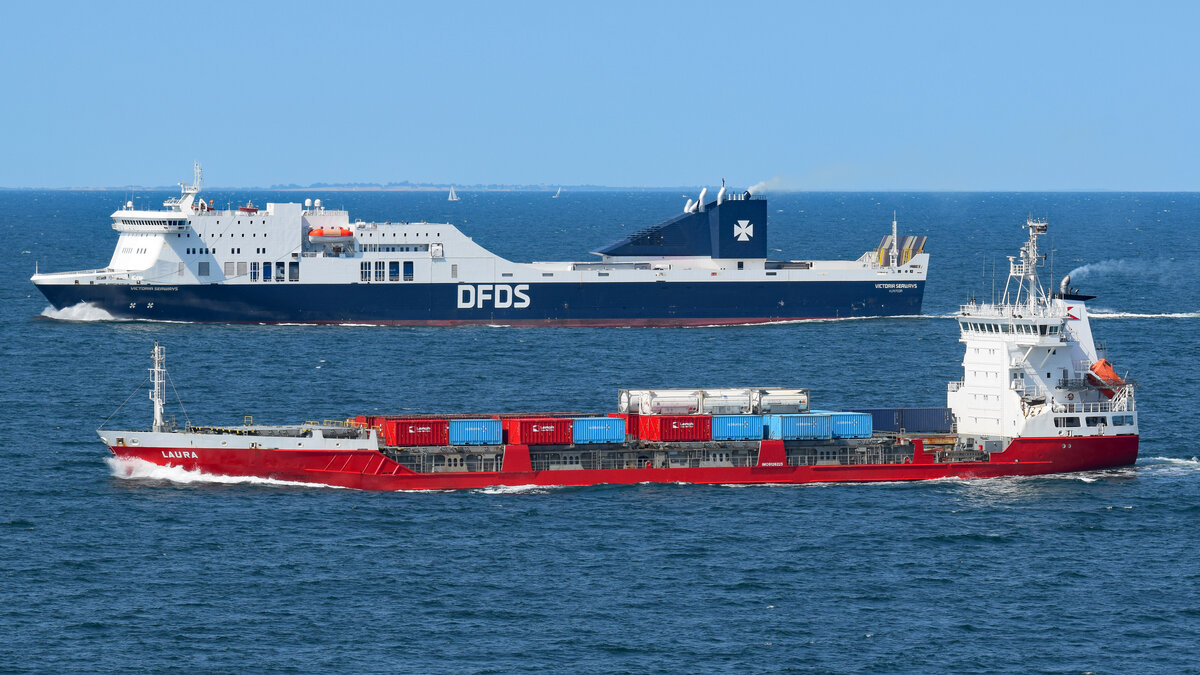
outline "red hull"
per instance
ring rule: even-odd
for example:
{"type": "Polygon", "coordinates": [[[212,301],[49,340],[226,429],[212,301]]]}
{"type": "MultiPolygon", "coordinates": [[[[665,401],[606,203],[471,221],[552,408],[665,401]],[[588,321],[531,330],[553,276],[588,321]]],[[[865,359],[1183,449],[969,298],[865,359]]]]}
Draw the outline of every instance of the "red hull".
{"type": "Polygon", "coordinates": [[[1035,475],[1104,469],[1130,465],[1137,460],[1138,436],[1122,436],[1018,439],[988,462],[933,463],[933,457],[918,449],[913,464],[784,466],[782,443],[764,442],[757,467],[660,468],[530,471],[528,446],[507,446],[502,472],[415,473],[376,451],[277,450],[261,449],[244,450],[192,448],[135,448],[124,446],[110,448],[117,457],[139,459],[158,465],[178,467],[214,475],[246,476],[315,483],[367,490],[438,490],[531,485],[560,486],[582,486],[602,484],[671,483],[719,484],[790,484],[824,482],[914,481],[953,477],[968,479],[1035,475]]]}

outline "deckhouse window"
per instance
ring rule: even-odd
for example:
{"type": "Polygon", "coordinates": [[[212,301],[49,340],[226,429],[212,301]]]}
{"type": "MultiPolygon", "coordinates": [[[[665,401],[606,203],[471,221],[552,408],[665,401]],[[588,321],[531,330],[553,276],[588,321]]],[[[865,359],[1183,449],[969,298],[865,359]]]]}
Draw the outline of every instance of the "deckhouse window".
{"type": "Polygon", "coordinates": [[[1080,427],[1080,419],[1074,415],[1069,417],[1054,417],[1054,423],[1055,427],[1062,428],[1076,428],[1080,427]]]}
{"type": "Polygon", "coordinates": [[[360,263],[360,281],[370,281],[371,271],[371,263],[368,261],[364,261],[360,263]]]}
{"type": "Polygon", "coordinates": [[[1089,416],[1085,419],[1087,427],[1095,427],[1107,424],[1105,416],[1089,416]]]}
{"type": "Polygon", "coordinates": [[[400,275],[400,266],[399,261],[389,261],[388,266],[388,281],[399,281],[400,275]]]}
{"type": "Polygon", "coordinates": [[[404,261],[404,281],[412,281],[414,278],[414,263],[411,261],[404,261]]]}
{"type": "Polygon", "coordinates": [[[257,281],[259,277],[259,262],[250,262],[250,281],[257,281]]]}

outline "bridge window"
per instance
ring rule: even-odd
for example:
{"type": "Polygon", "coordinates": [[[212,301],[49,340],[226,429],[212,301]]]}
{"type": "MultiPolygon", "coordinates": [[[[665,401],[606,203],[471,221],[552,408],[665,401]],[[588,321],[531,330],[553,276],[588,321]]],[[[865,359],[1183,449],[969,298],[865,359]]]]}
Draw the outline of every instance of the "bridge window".
{"type": "Polygon", "coordinates": [[[404,261],[404,281],[412,281],[414,278],[414,265],[413,261],[404,261]]]}

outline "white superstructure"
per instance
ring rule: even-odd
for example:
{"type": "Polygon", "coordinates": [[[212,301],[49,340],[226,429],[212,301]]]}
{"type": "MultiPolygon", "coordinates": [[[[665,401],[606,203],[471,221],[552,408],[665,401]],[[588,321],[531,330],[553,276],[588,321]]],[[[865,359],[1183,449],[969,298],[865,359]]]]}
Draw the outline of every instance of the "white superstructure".
{"type": "Polygon", "coordinates": [[[1047,232],[1047,223],[1030,219],[1025,225],[1029,235],[1018,256],[1009,256],[1010,272],[1000,303],[972,303],[961,306],[957,321],[965,348],[963,380],[949,383],[947,404],[953,411],[959,437],[975,439],[973,445],[999,450],[1012,439],[1026,437],[1070,437],[1138,434],[1133,385],[1114,375],[1101,347],[1094,343],[1085,302],[1091,297],[1073,294],[1065,277],[1059,293],[1047,294],[1040,285],[1037,271],[1045,262],[1038,250],[1038,238],[1047,232]]]}

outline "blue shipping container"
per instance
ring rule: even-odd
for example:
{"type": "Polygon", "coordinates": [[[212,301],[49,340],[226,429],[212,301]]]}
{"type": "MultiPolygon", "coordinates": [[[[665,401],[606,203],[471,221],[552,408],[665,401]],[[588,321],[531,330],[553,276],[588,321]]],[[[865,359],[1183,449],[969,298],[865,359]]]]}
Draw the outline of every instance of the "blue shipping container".
{"type": "Polygon", "coordinates": [[[501,421],[494,419],[451,419],[449,423],[449,444],[454,445],[498,445],[502,444],[503,431],[501,421]]]}
{"type": "Polygon", "coordinates": [[[832,419],[830,414],[780,414],[767,416],[770,440],[805,440],[828,439],[832,437],[832,419]]]}
{"type": "Polygon", "coordinates": [[[871,438],[873,430],[871,414],[854,412],[835,412],[830,414],[832,421],[832,438],[871,438]]]}
{"type": "Polygon", "coordinates": [[[762,440],[764,432],[764,421],[762,415],[713,415],[712,420],[712,440],[762,440]]]}
{"type": "Polygon", "coordinates": [[[953,417],[951,408],[906,408],[901,410],[902,427],[905,431],[917,433],[949,433],[952,427],[953,417]]]}
{"type": "Polygon", "coordinates": [[[869,414],[872,416],[872,425],[874,430],[896,432],[903,428],[902,415],[902,409],[896,408],[876,408],[872,409],[858,409],[851,411],[869,414]]]}
{"type": "Polygon", "coordinates": [[[626,419],[620,418],[602,417],[604,418],[577,418],[573,420],[573,443],[578,444],[601,443],[623,443],[626,436],[626,419]]]}

